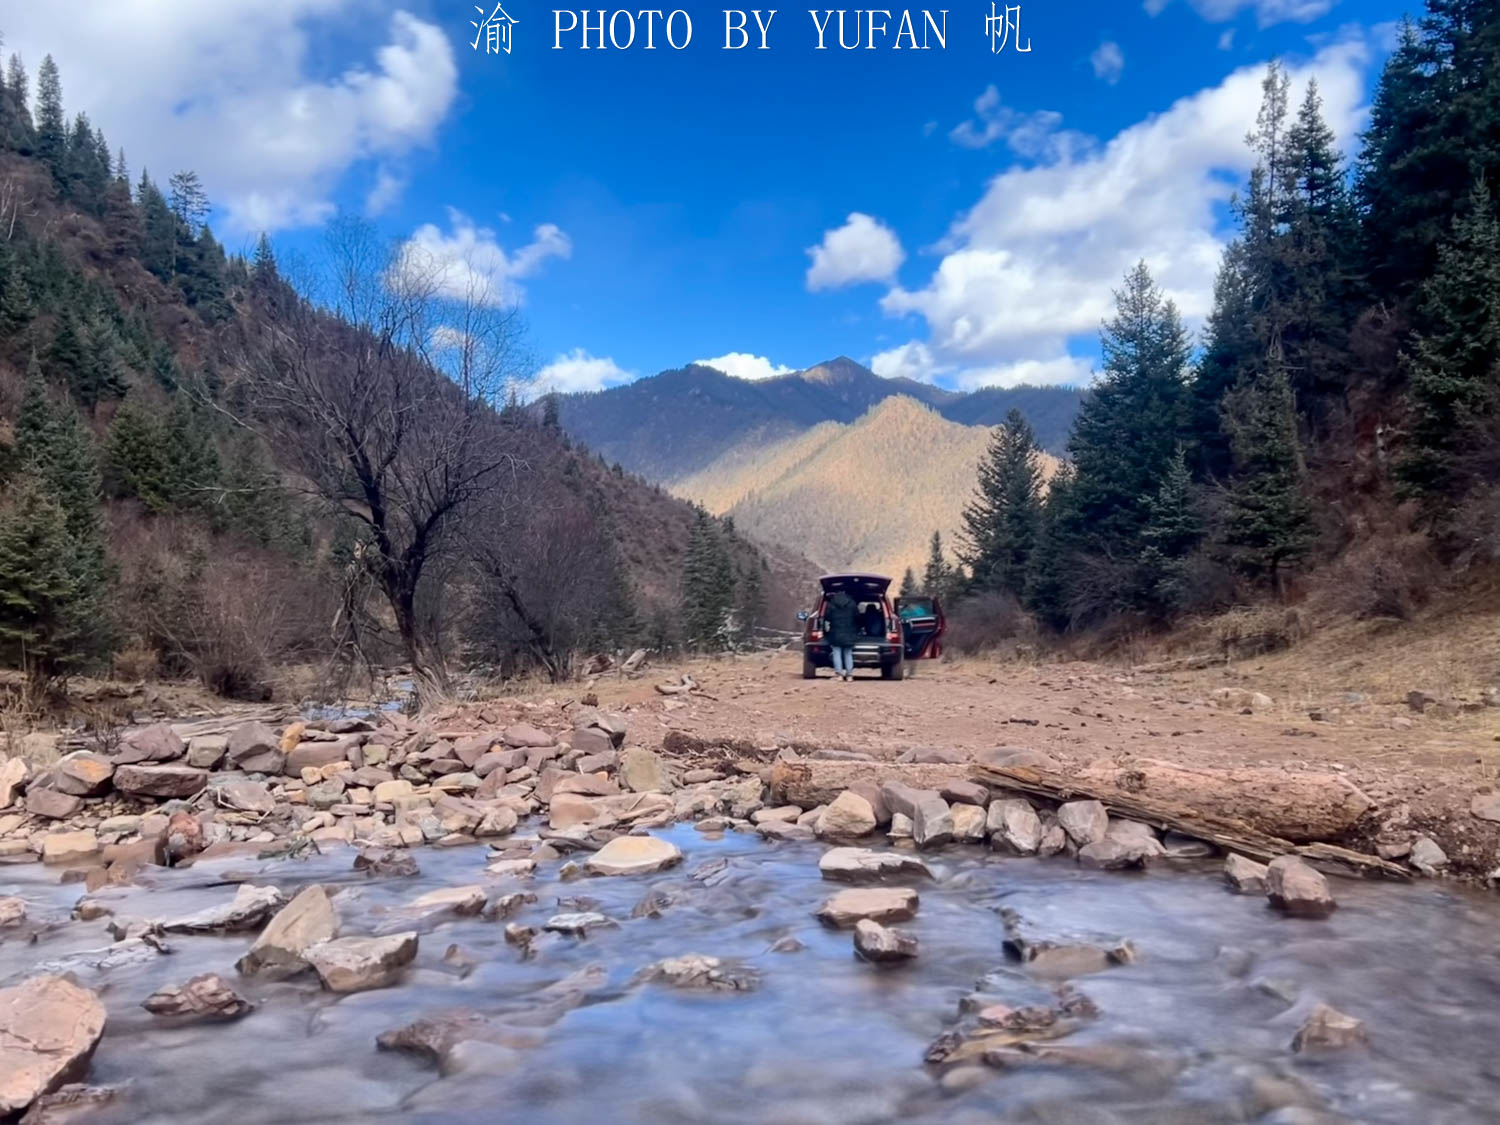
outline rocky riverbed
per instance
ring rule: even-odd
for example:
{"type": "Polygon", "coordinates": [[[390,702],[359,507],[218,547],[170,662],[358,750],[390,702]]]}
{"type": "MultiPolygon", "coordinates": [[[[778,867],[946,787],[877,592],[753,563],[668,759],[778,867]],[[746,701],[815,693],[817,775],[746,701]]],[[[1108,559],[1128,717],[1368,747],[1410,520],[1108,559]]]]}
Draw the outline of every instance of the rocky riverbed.
{"type": "Polygon", "coordinates": [[[13,780],[0,913],[0,1105],[34,1122],[458,1120],[501,1104],[534,1121],[837,1122],[1490,1121],[1500,1087],[1491,1045],[1499,1032],[1494,898],[1428,882],[1409,887],[1333,879],[1290,854],[1265,866],[1112,814],[1097,801],[1037,802],[974,782],[960,763],[875,764],[832,753],[854,771],[840,790],[796,799],[776,783],[795,753],[704,750],[683,759],[632,744],[629,717],[582,706],[456,710],[422,723],[398,717],[236,725],[220,734],[157,725],[128,732],[113,753],[81,752],[13,780]]]}

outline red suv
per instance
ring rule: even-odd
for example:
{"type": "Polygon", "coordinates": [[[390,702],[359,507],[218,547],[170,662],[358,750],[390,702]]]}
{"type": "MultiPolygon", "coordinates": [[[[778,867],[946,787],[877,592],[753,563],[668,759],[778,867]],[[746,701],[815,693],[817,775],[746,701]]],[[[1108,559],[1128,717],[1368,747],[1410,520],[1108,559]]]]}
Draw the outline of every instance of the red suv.
{"type": "Polygon", "coordinates": [[[882,678],[901,680],[911,673],[907,661],[936,658],[941,655],[941,638],[946,624],[937,598],[927,596],[889,599],[890,577],[861,574],[830,574],[820,578],[821,594],[814,612],[801,611],[798,616],[804,623],[803,648],[803,678],[815,679],[818,668],[832,667],[832,650],[826,639],[826,606],[828,598],[842,589],[858,604],[859,637],[852,651],[855,668],[880,668],[882,678]]]}

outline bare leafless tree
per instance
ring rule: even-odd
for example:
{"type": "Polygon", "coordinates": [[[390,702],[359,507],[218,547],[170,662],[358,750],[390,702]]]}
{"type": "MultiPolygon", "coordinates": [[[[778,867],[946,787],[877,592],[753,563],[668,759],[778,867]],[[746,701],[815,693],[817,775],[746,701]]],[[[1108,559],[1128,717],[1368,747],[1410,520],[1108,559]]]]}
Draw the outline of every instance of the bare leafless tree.
{"type": "Polygon", "coordinates": [[[386,243],[362,220],[344,218],[331,223],[309,296],[291,299],[285,291],[239,321],[230,350],[236,385],[225,406],[241,424],[256,431],[314,495],[360,523],[369,547],[364,555],[390,611],[401,645],[424,697],[446,693],[448,681],[439,643],[418,608],[418,592],[433,563],[455,547],[461,517],[480,495],[502,494],[521,466],[496,409],[522,372],[521,325],[515,307],[494,291],[486,275],[468,264],[441,263],[412,247],[386,243]]]}

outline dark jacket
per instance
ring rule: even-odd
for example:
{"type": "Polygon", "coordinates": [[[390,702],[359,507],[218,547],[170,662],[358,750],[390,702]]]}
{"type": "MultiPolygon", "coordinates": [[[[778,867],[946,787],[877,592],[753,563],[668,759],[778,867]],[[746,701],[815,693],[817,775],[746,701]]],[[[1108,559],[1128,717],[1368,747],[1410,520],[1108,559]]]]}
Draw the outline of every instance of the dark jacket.
{"type": "Polygon", "coordinates": [[[856,624],[857,604],[846,592],[838,591],[828,600],[825,612],[828,642],[835,647],[853,647],[858,639],[856,624]]]}

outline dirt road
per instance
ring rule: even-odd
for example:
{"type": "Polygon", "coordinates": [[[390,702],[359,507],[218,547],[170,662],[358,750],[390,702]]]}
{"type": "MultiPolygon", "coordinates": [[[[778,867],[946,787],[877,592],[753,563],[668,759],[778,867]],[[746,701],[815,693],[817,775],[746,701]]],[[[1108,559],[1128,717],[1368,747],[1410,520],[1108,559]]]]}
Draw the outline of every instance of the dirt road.
{"type": "Polygon", "coordinates": [[[1338,689],[1318,699],[1301,686],[1303,673],[1272,661],[1179,674],[1150,673],[1091,663],[1025,663],[970,660],[923,663],[908,682],[887,682],[864,672],[852,683],[801,679],[797,652],[722,658],[651,670],[639,680],[599,679],[592,687],[604,707],[629,707],[646,721],[632,721],[632,737],[657,746],[674,729],[708,742],[735,742],[768,750],[781,746],[858,750],[888,760],[914,748],[958,751],[967,756],[1001,746],[1045,751],[1065,767],[1145,758],[1201,767],[1265,766],[1289,770],[1337,770],[1368,794],[1376,808],[1360,830],[1366,847],[1429,832],[1445,847],[1456,870],[1484,876],[1496,868],[1500,826],[1470,815],[1471,800],[1496,788],[1500,746],[1495,733],[1500,711],[1476,698],[1443,701],[1418,714],[1402,696],[1338,689]],[[690,672],[702,691],[686,696],[661,696],[654,685],[690,672]]]}

